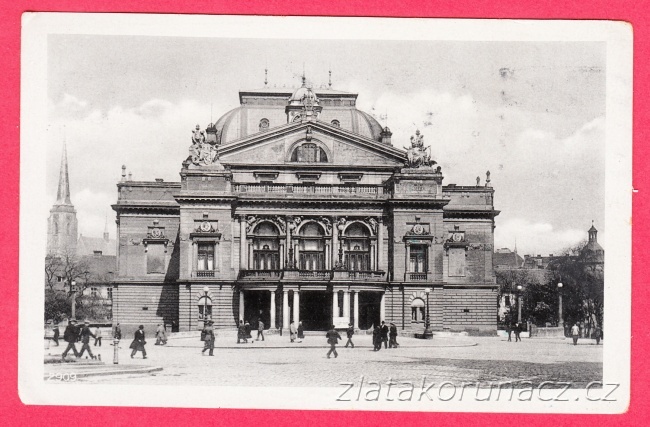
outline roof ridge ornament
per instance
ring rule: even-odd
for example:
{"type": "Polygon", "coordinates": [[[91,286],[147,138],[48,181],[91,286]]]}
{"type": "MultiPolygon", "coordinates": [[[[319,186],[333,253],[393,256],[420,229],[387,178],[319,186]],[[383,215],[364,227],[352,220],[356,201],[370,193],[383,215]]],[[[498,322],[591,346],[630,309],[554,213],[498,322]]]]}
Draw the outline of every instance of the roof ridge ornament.
{"type": "Polygon", "coordinates": [[[199,166],[220,165],[218,161],[219,155],[216,140],[213,141],[212,138],[206,140],[206,132],[200,129],[200,125],[198,123],[193,131],[192,129],[192,144],[189,149],[189,159],[193,165],[199,166]]]}

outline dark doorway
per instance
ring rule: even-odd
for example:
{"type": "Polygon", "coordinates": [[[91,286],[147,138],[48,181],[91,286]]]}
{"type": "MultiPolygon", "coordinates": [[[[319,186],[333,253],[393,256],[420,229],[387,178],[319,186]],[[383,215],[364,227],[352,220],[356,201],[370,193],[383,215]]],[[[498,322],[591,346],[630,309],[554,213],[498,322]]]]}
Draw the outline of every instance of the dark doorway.
{"type": "Polygon", "coordinates": [[[359,328],[362,330],[370,329],[374,325],[379,325],[381,321],[380,316],[381,292],[367,292],[361,291],[359,294],[359,328]]]}
{"type": "Polygon", "coordinates": [[[324,331],[328,330],[332,322],[332,293],[324,291],[300,291],[300,319],[305,330],[309,330],[324,331]]]}
{"type": "Polygon", "coordinates": [[[244,290],[244,321],[248,321],[252,329],[255,330],[258,328],[258,321],[261,319],[264,324],[265,329],[270,329],[270,302],[271,292],[264,290],[256,291],[244,290]]]}

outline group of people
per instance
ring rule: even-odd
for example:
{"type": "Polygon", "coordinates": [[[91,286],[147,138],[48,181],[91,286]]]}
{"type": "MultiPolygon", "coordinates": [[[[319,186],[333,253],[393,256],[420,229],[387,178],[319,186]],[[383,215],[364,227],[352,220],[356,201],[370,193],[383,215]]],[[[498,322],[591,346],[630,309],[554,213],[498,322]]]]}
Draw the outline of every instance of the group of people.
{"type": "MultiPolygon", "coordinates": [[[[75,319],[71,319],[65,329],[63,338],[68,344],[65,351],[62,354],[62,359],[65,359],[68,353],[72,350],[76,358],[81,358],[87,350],[89,356],[93,359],[97,359],[97,356],[93,355],[89,345],[90,337],[95,338],[95,345],[97,345],[97,337],[90,329],[88,320],[84,322],[83,326],[77,326],[77,323],[75,319]],[[81,340],[82,345],[81,350],[77,352],[76,343],[81,340]]],[[[101,334],[100,336],[99,342],[101,346],[101,334]]],[[[58,346],[58,335],[56,342],[58,346]]]]}
{"type": "Polygon", "coordinates": [[[521,339],[520,335],[523,328],[521,323],[515,323],[513,324],[508,324],[506,329],[508,336],[508,340],[506,340],[510,342],[512,341],[511,336],[514,331],[515,337],[515,342],[521,341],[521,339]]]}
{"type": "Polygon", "coordinates": [[[386,325],[385,321],[381,321],[381,325],[376,325],[373,330],[373,343],[374,351],[377,351],[381,350],[382,342],[385,348],[396,348],[400,345],[397,342],[397,328],[395,324],[391,322],[390,327],[386,325]]]}

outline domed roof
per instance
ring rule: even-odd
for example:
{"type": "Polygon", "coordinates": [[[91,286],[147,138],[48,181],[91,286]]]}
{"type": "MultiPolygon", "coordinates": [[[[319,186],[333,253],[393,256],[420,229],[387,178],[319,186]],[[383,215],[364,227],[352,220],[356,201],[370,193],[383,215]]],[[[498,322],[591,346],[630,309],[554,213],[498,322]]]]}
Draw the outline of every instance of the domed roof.
{"type": "Polygon", "coordinates": [[[316,95],[313,91],[311,87],[307,86],[305,77],[303,77],[302,86],[295,91],[291,96],[288,101],[290,105],[294,105],[297,103],[302,103],[304,98],[310,98],[316,105],[319,101],[316,95]]]}

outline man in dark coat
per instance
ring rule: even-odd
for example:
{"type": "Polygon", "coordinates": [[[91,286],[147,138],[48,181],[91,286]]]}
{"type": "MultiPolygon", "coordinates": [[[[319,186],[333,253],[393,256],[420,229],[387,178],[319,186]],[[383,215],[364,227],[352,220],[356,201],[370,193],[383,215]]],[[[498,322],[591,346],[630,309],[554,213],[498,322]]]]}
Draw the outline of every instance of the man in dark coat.
{"type": "Polygon", "coordinates": [[[53,330],[53,336],[52,340],[55,342],[56,346],[59,346],[59,342],[58,341],[60,336],[60,332],[59,328],[58,323],[54,323],[53,330]]]}
{"type": "Polygon", "coordinates": [[[134,335],[134,339],[130,345],[131,350],[132,348],[131,358],[133,358],[137,351],[142,351],[143,355],[143,359],[147,359],[145,347],[144,347],[146,343],[145,339],[144,326],[140,325],[138,330],[136,330],[134,335]]]}
{"type": "Polygon", "coordinates": [[[388,347],[388,340],[389,328],[385,323],[383,320],[381,323],[381,341],[384,345],[384,349],[388,347]]]}
{"type": "Polygon", "coordinates": [[[390,323],[389,336],[390,340],[389,341],[389,348],[397,348],[399,344],[398,344],[396,340],[397,336],[397,328],[395,324],[394,323],[390,323]]]}
{"type": "Polygon", "coordinates": [[[82,343],[82,347],[79,354],[79,357],[83,356],[84,352],[87,350],[89,355],[93,359],[97,359],[92,353],[89,345],[90,337],[95,338],[95,335],[91,332],[88,321],[85,321],[83,327],[80,332],[80,335],[82,343]]]}
{"type": "Polygon", "coordinates": [[[522,328],[522,327],[521,323],[516,323],[514,328],[515,338],[515,342],[521,341],[520,335],[522,328]]]}
{"type": "Polygon", "coordinates": [[[354,334],[354,329],[352,323],[349,323],[348,327],[346,331],[347,337],[347,341],[345,346],[347,349],[348,345],[351,345],[352,348],[354,348],[354,343],[352,342],[352,338],[354,334]]]}
{"type": "Polygon", "coordinates": [[[245,328],[246,338],[248,338],[252,339],[250,322],[246,321],[244,326],[245,328]]]}
{"type": "Polygon", "coordinates": [[[204,354],[206,350],[209,350],[209,356],[213,356],[214,345],[215,339],[213,326],[213,322],[210,320],[204,328],[202,335],[204,339],[204,347],[201,354],[204,354]]]}
{"type": "Polygon", "coordinates": [[[374,351],[379,351],[381,348],[381,331],[379,325],[376,325],[373,331],[373,341],[374,351]]]}
{"type": "Polygon", "coordinates": [[[337,358],[338,354],[336,350],[336,345],[341,337],[339,334],[335,329],[335,325],[332,325],[330,330],[328,331],[326,335],[328,342],[330,345],[330,349],[327,354],[327,358],[330,358],[331,353],[334,353],[335,358],[337,358]]]}
{"type": "Polygon", "coordinates": [[[245,342],[243,343],[248,343],[248,341],[244,323],[243,320],[240,320],[238,328],[237,340],[237,344],[239,344],[241,339],[245,342]]]}
{"type": "Polygon", "coordinates": [[[114,333],[113,336],[116,339],[121,340],[121,328],[119,323],[117,323],[115,327],[114,333]]]}
{"type": "Polygon", "coordinates": [[[508,342],[511,342],[512,329],[513,329],[512,325],[509,321],[506,325],[506,331],[508,335],[508,342]]]}
{"type": "Polygon", "coordinates": [[[304,328],[301,320],[300,322],[299,320],[297,330],[297,335],[298,339],[304,339],[304,328]]]}
{"type": "Polygon", "coordinates": [[[77,328],[75,319],[71,319],[66,327],[64,331],[64,339],[68,344],[66,350],[63,352],[62,357],[64,360],[70,350],[74,352],[75,357],[79,357],[79,354],[77,350],[75,345],[77,338],[79,334],[79,330],[77,328]]]}

